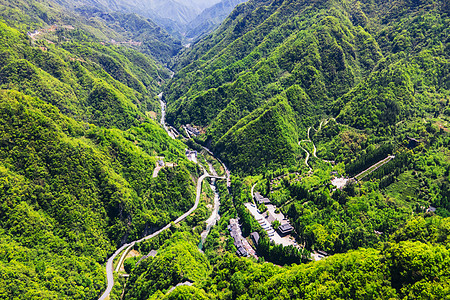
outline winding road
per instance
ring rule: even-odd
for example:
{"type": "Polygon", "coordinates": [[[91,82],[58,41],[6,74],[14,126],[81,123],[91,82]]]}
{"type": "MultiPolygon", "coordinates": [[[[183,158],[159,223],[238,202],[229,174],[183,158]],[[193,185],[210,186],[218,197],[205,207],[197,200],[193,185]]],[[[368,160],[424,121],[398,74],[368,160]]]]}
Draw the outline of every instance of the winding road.
{"type": "MultiPolygon", "coordinates": [[[[158,235],[162,232],[170,228],[172,223],[176,224],[184,220],[188,216],[194,212],[197,208],[200,200],[202,184],[203,180],[208,177],[218,179],[225,179],[229,182],[229,172],[225,165],[219,160],[225,168],[227,176],[220,177],[216,175],[210,175],[204,170],[205,173],[197,179],[196,199],[193,207],[188,211],[179,217],[174,221],[166,225],[157,231],[138,240],[133,241],[125,244],[115,251],[113,255],[107,260],[106,266],[107,284],[107,288],[100,297],[99,300],[107,299],[111,292],[114,285],[114,278],[113,274],[114,268],[113,263],[115,258],[125,249],[126,249],[122,255],[117,266],[116,271],[118,271],[126,256],[129,251],[135,244],[152,238],[158,235]]],[[[171,133],[169,129],[165,123],[165,104],[162,100],[163,93],[159,93],[158,97],[160,101],[162,114],[161,119],[161,124],[170,137],[175,138],[171,133]]],[[[210,154],[214,156],[209,149],[205,148],[210,154]]]]}
{"type": "MultiPolygon", "coordinates": [[[[106,299],[109,295],[112,289],[114,284],[113,269],[113,262],[114,260],[120,252],[127,248],[131,249],[135,244],[152,238],[158,235],[171,227],[172,222],[157,231],[138,240],[122,245],[108,260],[106,265],[107,283],[107,288],[99,299],[100,300],[106,299]]],[[[176,224],[182,221],[197,209],[200,199],[201,192],[202,182],[207,177],[219,179],[226,179],[226,177],[222,177],[211,175],[206,173],[200,177],[197,182],[197,191],[195,203],[193,207],[188,211],[176,219],[173,223],[176,224]]],[[[120,267],[120,263],[123,262],[124,257],[127,251],[125,251],[121,258],[119,262],[119,269],[120,267]]]]}
{"type": "Polygon", "coordinates": [[[310,154],[308,150],[307,150],[301,146],[301,142],[307,141],[311,141],[309,140],[302,140],[298,142],[299,146],[302,150],[306,152],[305,165],[309,168],[309,172],[312,172],[312,168],[311,167],[308,163],[309,157],[310,159],[310,154]]]}
{"type": "Polygon", "coordinates": [[[254,202],[254,188],[256,187],[257,183],[256,183],[252,186],[251,191],[252,202],[254,202]]]}
{"type": "MultiPolygon", "coordinates": [[[[315,128],[311,126],[308,129],[307,134],[307,138],[308,139],[299,141],[299,147],[304,151],[305,151],[307,155],[305,159],[305,163],[308,168],[309,168],[309,172],[312,172],[312,168],[311,167],[308,163],[309,157],[310,159],[310,154],[308,150],[307,150],[301,146],[301,142],[311,142],[313,146],[313,154],[312,152],[313,157],[318,158],[316,152],[317,154],[317,149],[314,143],[311,139],[310,137],[310,133],[311,129],[315,130],[317,132],[321,130],[322,126],[327,124],[329,120],[324,120],[320,122],[319,127],[320,128],[316,129],[315,128]]],[[[325,162],[329,162],[331,161],[323,160],[325,162]]]]}

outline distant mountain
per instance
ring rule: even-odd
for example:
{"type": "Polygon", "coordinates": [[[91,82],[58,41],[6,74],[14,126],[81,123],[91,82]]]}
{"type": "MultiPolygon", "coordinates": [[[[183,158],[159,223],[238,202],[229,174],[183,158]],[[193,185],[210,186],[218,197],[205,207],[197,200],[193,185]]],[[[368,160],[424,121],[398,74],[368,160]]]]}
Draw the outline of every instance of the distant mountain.
{"type": "Polygon", "coordinates": [[[248,0],[224,0],[211,7],[206,9],[192,21],[188,25],[188,29],[186,33],[186,38],[194,39],[205,35],[212,31],[219,26],[222,21],[226,18],[237,5],[247,1],[248,0]]]}
{"type": "Polygon", "coordinates": [[[75,1],[69,0],[60,0],[56,3],[49,1],[40,3],[30,0],[18,0],[13,2],[4,0],[0,0],[0,19],[4,19],[11,26],[19,28],[24,31],[33,31],[53,25],[70,26],[77,31],[82,30],[87,39],[94,39],[99,42],[118,44],[123,44],[152,56],[155,60],[165,63],[182,49],[181,41],[176,39],[161,27],[151,20],[133,13],[114,12],[101,3],[95,3],[90,0],[75,1]],[[23,9],[27,14],[20,13],[23,9]],[[89,4],[97,4],[95,6],[89,4]]]}
{"type": "Polygon", "coordinates": [[[224,20],[237,4],[244,2],[244,0],[213,0],[209,1],[205,0],[57,0],[59,4],[76,9],[87,6],[108,12],[134,13],[150,19],[159,25],[176,38],[182,39],[186,36],[192,39],[196,38],[210,32],[214,29],[224,20]]]}
{"type": "Polygon", "coordinates": [[[118,37],[117,42],[125,42],[132,41],[136,49],[143,53],[147,54],[164,63],[168,62],[170,58],[177,54],[182,48],[181,41],[175,38],[157,24],[151,20],[143,17],[134,13],[107,12],[88,6],[83,6],[75,9],[79,13],[89,19],[100,21],[115,32],[120,33],[120,37],[118,37]]]}

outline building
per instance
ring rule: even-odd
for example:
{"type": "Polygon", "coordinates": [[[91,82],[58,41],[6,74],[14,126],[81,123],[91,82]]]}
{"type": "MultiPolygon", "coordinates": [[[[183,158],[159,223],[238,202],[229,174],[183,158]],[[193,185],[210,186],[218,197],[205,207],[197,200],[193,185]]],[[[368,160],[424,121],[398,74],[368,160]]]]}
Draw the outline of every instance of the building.
{"type": "Polygon", "coordinates": [[[158,165],[159,166],[161,167],[164,166],[164,161],[163,160],[159,160],[157,161],[158,165]]]}
{"type": "Polygon", "coordinates": [[[269,204],[270,202],[270,200],[269,199],[262,196],[259,192],[255,192],[254,197],[255,201],[259,204],[269,204]]]}
{"type": "Polygon", "coordinates": [[[251,237],[253,240],[256,246],[257,245],[259,244],[259,237],[260,239],[258,232],[253,232],[249,235],[251,235],[251,237]]]}
{"type": "Polygon", "coordinates": [[[243,246],[241,242],[240,245],[236,245],[237,250],[236,251],[237,255],[240,256],[244,256],[244,257],[248,256],[248,252],[246,250],[243,246]]]}
{"type": "Polygon", "coordinates": [[[195,150],[192,151],[188,149],[186,149],[185,153],[187,156],[191,155],[195,155],[193,156],[197,157],[197,151],[195,150]]]}
{"type": "Polygon", "coordinates": [[[194,150],[192,151],[188,149],[186,149],[185,153],[188,160],[190,160],[196,163],[197,161],[197,151],[194,150]]]}
{"type": "Polygon", "coordinates": [[[236,248],[236,252],[238,256],[248,256],[248,253],[246,249],[245,249],[241,240],[242,237],[240,228],[239,227],[238,220],[236,219],[230,219],[230,225],[228,225],[228,230],[230,231],[230,235],[232,236],[234,240],[234,244],[236,248]]]}
{"type": "Polygon", "coordinates": [[[293,231],[294,228],[289,224],[287,223],[282,225],[281,224],[278,228],[278,232],[279,231],[281,235],[285,235],[292,231],[293,231]]]}
{"type": "Polygon", "coordinates": [[[432,206],[431,206],[425,211],[431,213],[435,213],[436,212],[436,208],[432,206]]]}
{"type": "Polygon", "coordinates": [[[188,124],[185,126],[188,131],[194,135],[197,136],[200,134],[200,131],[191,125],[189,124],[188,124]]]}
{"type": "Polygon", "coordinates": [[[275,221],[277,220],[275,216],[269,211],[267,211],[267,215],[266,217],[267,221],[271,224],[275,221]]]}

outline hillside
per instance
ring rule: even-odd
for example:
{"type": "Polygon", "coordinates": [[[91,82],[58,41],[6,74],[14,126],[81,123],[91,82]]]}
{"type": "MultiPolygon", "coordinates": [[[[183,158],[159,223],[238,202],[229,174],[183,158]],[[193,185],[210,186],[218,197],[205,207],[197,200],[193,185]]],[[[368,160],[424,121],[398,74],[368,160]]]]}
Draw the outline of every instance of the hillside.
{"type": "MultiPolygon", "coordinates": [[[[162,28],[164,32],[168,32],[171,36],[165,38],[168,39],[174,37],[178,40],[182,40],[187,43],[204,35],[209,33],[219,25],[224,20],[237,4],[242,3],[242,0],[227,0],[223,1],[217,0],[152,0],[148,1],[140,0],[111,0],[107,1],[101,0],[97,1],[89,0],[64,0],[57,2],[70,10],[82,11],[91,13],[96,10],[96,14],[102,18],[107,17],[107,21],[114,21],[115,17],[112,18],[108,15],[138,15],[147,22],[162,28]]],[[[154,41],[162,42],[164,39],[155,39],[154,41]]],[[[134,30],[129,32],[133,34],[134,30]]]]}
{"type": "Polygon", "coordinates": [[[155,98],[161,85],[169,76],[168,71],[147,56],[126,47],[106,45],[83,36],[83,31],[62,28],[57,30],[49,30],[34,37],[29,37],[19,31],[0,22],[0,30],[3,38],[0,47],[2,53],[2,66],[0,70],[0,88],[15,89],[32,96],[36,96],[56,106],[64,113],[77,119],[108,127],[126,129],[139,124],[147,118],[146,111],[157,111],[159,105],[155,98]]]}
{"type": "MultiPolygon", "coordinates": [[[[178,126],[190,123],[207,131],[199,140],[208,145],[229,163],[222,146],[232,136],[233,126],[284,93],[289,88],[295,86],[299,97],[305,97],[310,101],[313,114],[306,119],[301,111],[295,114],[296,123],[290,123],[300,132],[305,132],[307,127],[317,122],[323,116],[337,117],[337,121],[357,128],[378,130],[381,135],[393,132],[396,122],[419,116],[437,116],[445,110],[439,106],[449,100],[449,21],[446,1],[415,3],[393,1],[387,5],[383,2],[351,2],[329,1],[317,3],[286,1],[250,1],[239,6],[216,31],[180,55],[173,67],[179,71],[166,88],[166,98],[168,102],[168,121],[178,126]]],[[[245,171],[266,169],[262,163],[237,169],[245,171]]],[[[255,160],[263,161],[265,157],[270,156],[268,150],[256,155],[255,160]]],[[[251,149],[252,140],[240,140],[243,148],[251,149]]],[[[300,151],[291,147],[291,156],[300,151]]],[[[264,126],[277,127],[272,122],[264,126]]]]}
{"type": "MultiPolygon", "coordinates": [[[[54,3],[43,3],[48,18],[55,18],[56,25],[48,26],[35,10],[28,10],[31,1],[6,6],[0,5],[1,14],[4,20],[0,21],[0,113],[1,134],[0,151],[0,254],[0,298],[36,299],[47,298],[96,299],[103,291],[106,283],[104,261],[122,244],[150,233],[180,216],[193,205],[195,198],[195,180],[200,176],[197,167],[186,159],[184,154],[185,144],[170,138],[155,120],[158,116],[159,104],[156,96],[165,80],[169,78],[169,72],[151,57],[125,45],[115,45],[104,43],[92,34],[93,30],[82,18],[76,23],[65,23],[68,19],[75,20],[77,16],[68,11],[63,11],[54,3]],[[161,170],[156,178],[152,176],[156,163],[161,157],[172,166],[161,170]]],[[[42,8],[36,3],[35,9],[42,8]]]]}
{"type": "Polygon", "coordinates": [[[180,159],[183,147],[180,143],[171,140],[157,124],[150,122],[126,131],[104,129],[85,123],[80,123],[63,115],[57,108],[38,99],[26,96],[18,92],[1,90],[1,106],[2,142],[0,146],[1,182],[1,237],[2,261],[1,294],[11,298],[21,296],[32,298],[41,295],[84,299],[97,297],[104,285],[104,271],[101,265],[107,257],[123,239],[140,237],[146,230],[165,224],[193,205],[194,190],[190,174],[195,174],[195,168],[184,159],[180,159]],[[165,156],[168,161],[176,161],[179,166],[173,169],[165,169],[157,179],[151,177],[156,161],[156,155],[165,156]],[[9,276],[15,276],[17,280],[10,281],[9,276]],[[47,284],[51,276],[53,284],[47,284]]]}
{"type": "Polygon", "coordinates": [[[55,25],[60,27],[58,31],[64,30],[66,35],[71,34],[73,39],[79,42],[94,41],[105,44],[122,45],[147,54],[157,61],[165,63],[182,48],[181,42],[170,35],[163,29],[151,20],[132,13],[111,12],[109,8],[101,5],[95,6],[75,5],[70,1],[61,1],[57,3],[53,1],[44,1],[38,2],[29,0],[7,1],[1,0],[0,5],[0,16],[8,25],[17,29],[23,33],[40,31],[35,37],[42,39],[42,34],[55,29],[55,25]]]}

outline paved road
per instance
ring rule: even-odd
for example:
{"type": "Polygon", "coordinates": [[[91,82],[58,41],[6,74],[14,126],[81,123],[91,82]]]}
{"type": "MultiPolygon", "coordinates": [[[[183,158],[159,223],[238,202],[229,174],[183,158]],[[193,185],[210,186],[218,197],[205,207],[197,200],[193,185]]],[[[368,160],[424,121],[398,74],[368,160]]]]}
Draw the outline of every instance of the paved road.
{"type": "Polygon", "coordinates": [[[308,168],[309,168],[309,172],[312,172],[312,168],[309,166],[308,162],[310,155],[310,154],[306,149],[301,146],[301,142],[306,140],[303,140],[299,142],[299,146],[302,150],[306,152],[307,155],[305,159],[305,163],[308,168]]]}
{"type": "Polygon", "coordinates": [[[231,185],[230,171],[229,170],[225,164],[218,158],[215,156],[211,150],[203,146],[202,147],[202,148],[215,158],[223,167],[225,171],[227,183],[227,187],[230,187],[231,185]]]}
{"type": "Polygon", "coordinates": [[[212,183],[210,187],[214,193],[214,205],[213,210],[209,218],[205,221],[207,225],[206,229],[201,233],[201,246],[203,249],[203,246],[210,231],[212,227],[216,225],[216,224],[220,219],[219,211],[220,205],[220,199],[219,194],[216,188],[212,183]]]}
{"type": "MultiPolygon", "coordinates": [[[[152,238],[158,235],[171,227],[171,222],[159,230],[153,233],[138,240],[122,245],[108,260],[106,265],[107,285],[106,289],[99,299],[100,300],[108,298],[114,284],[113,269],[113,262],[119,253],[125,249],[126,249],[122,255],[119,261],[117,268],[118,271],[125,258],[126,254],[135,244],[152,238]]],[[[197,191],[195,203],[193,207],[187,212],[172,222],[176,224],[182,221],[194,211],[197,209],[200,200],[202,181],[207,177],[219,179],[227,179],[227,186],[230,181],[230,174],[228,170],[225,165],[219,160],[220,163],[224,166],[227,176],[221,177],[214,175],[210,175],[206,173],[199,178],[197,182],[197,191]]],[[[161,106],[161,124],[170,137],[175,138],[169,129],[166,125],[165,121],[166,105],[162,100],[163,93],[160,93],[158,96],[161,106]]],[[[210,154],[214,156],[210,150],[205,148],[210,154]]]]}
{"type": "Polygon", "coordinates": [[[254,202],[254,188],[256,187],[257,183],[256,183],[252,186],[251,191],[252,202],[254,202]]]}
{"type": "MultiPolygon", "coordinates": [[[[317,132],[321,130],[322,126],[327,124],[329,120],[324,120],[320,122],[319,127],[317,130],[311,126],[311,127],[308,128],[307,134],[307,138],[308,139],[299,141],[299,144],[300,148],[307,153],[307,155],[305,159],[305,163],[308,167],[310,170],[310,172],[312,172],[312,168],[309,166],[308,161],[310,157],[310,153],[304,148],[300,145],[301,142],[311,142],[313,146],[313,154],[312,152],[313,157],[318,158],[317,155],[317,149],[314,143],[310,138],[310,133],[311,129],[315,130],[317,132]]],[[[322,161],[327,162],[329,162],[330,161],[324,160],[322,161]]]]}
{"type": "MultiPolygon", "coordinates": [[[[116,256],[123,250],[128,247],[132,247],[135,244],[152,238],[158,235],[171,227],[171,222],[159,230],[153,233],[138,240],[122,245],[108,260],[106,265],[107,283],[107,287],[105,291],[99,299],[100,300],[106,299],[109,295],[112,289],[114,284],[113,269],[113,262],[116,256]]],[[[175,224],[179,223],[197,209],[200,199],[201,192],[202,182],[207,177],[219,179],[226,179],[226,177],[221,177],[210,175],[206,173],[200,177],[197,182],[197,191],[195,203],[193,207],[188,211],[174,221],[172,222],[175,224]]]]}

